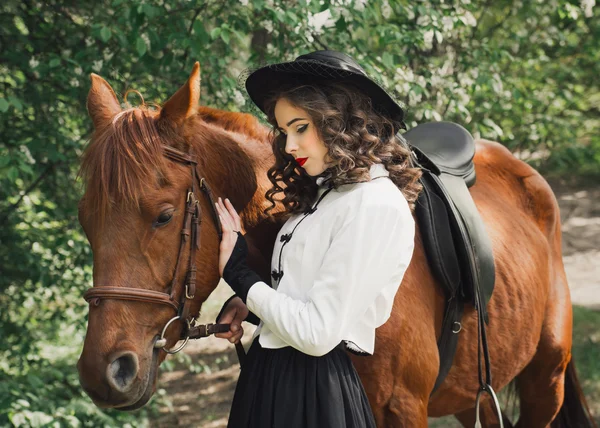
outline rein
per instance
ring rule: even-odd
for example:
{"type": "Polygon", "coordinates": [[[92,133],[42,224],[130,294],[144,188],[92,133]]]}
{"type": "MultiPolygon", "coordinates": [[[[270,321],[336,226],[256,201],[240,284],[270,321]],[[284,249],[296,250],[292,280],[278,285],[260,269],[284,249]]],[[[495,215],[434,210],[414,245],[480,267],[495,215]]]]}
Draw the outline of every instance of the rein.
{"type": "Polygon", "coordinates": [[[90,288],[85,293],[83,297],[91,305],[99,306],[101,299],[110,299],[143,302],[170,306],[177,314],[167,322],[154,344],[154,348],[161,349],[170,354],[174,354],[182,350],[190,340],[209,336],[213,334],[229,331],[230,324],[218,324],[194,325],[195,317],[190,314],[190,307],[195,296],[197,267],[196,266],[196,251],[200,251],[200,228],[202,221],[202,213],[199,202],[196,196],[197,188],[200,188],[210,203],[212,213],[220,241],[222,237],[222,226],[216,209],[212,192],[204,178],[199,179],[196,171],[197,163],[194,157],[168,146],[163,146],[165,156],[171,160],[190,167],[192,179],[186,195],[186,206],[179,250],[174,272],[168,292],[164,292],[128,287],[102,286],[90,288]],[[180,338],[184,343],[175,349],[170,350],[165,348],[167,341],[165,334],[168,327],[177,319],[184,325],[180,338]],[[190,254],[188,264],[188,270],[182,287],[177,288],[177,278],[182,262],[183,250],[189,240],[190,254]]]}

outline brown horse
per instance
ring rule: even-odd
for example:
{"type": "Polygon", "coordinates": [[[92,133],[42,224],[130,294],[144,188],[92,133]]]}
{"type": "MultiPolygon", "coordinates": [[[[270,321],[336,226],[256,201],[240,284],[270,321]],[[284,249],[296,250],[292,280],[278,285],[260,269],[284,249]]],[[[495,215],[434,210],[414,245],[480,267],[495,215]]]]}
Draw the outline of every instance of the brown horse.
{"type": "MultiPolygon", "coordinates": [[[[185,85],[159,109],[133,108],[123,110],[109,83],[94,74],[87,106],[96,130],[83,158],[82,171],[88,185],[79,207],[79,218],[94,253],[94,290],[106,287],[151,290],[164,297],[172,278],[179,288],[186,278],[185,269],[175,269],[179,256],[187,263],[191,251],[187,245],[180,252],[180,231],[186,228],[186,195],[191,185],[190,167],[211,186],[215,196],[229,197],[242,219],[251,253],[251,266],[268,281],[274,239],[281,224],[268,219],[262,212],[269,205],[264,196],[270,185],[265,173],[274,160],[266,128],[250,115],[199,107],[200,73],[197,63],[185,85]],[[165,156],[164,145],[196,156],[198,166],[182,163],[165,156]]],[[[572,307],[562,260],[559,209],[550,187],[538,173],[499,144],[482,140],[477,143],[476,163],[477,183],[470,189],[492,241],[496,266],[496,289],[488,307],[490,321],[488,336],[496,392],[515,380],[520,399],[519,427],[593,426],[571,362],[572,330],[572,307]]],[[[414,257],[396,297],[390,320],[378,329],[374,356],[353,358],[380,427],[427,427],[427,416],[455,415],[466,426],[473,426],[475,399],[479,386],[477,374],[477,323],[474,308],[467,305],[453,368],[439,389],[430,397],[439,370],[438,344],[445,299],[427,264],[420,236],[417,232],[414,257]]],[[[98,406],[122,409],[140,408],[149,400],[156,388],[157,368],[167,354],[154,346],[164,325],[174,316],[173,307],[151,300],[102,298],[91,300],[86,340],[78,365],[81,384],[98,406]]],[[[198,228],[199,249],[195,251],[198,281],[190,312],[195,314],[218,284],[218,224],[206,214],[198,228]]],[[[184,325],[176,323],[166,331],[167,346],[174,346],[184,325]]],[[[485,426],[497,425],[489,399],[482,404],[485,426]]],[[[210,199],[197,190],[200,213],[211,213],[210,199]]]]}

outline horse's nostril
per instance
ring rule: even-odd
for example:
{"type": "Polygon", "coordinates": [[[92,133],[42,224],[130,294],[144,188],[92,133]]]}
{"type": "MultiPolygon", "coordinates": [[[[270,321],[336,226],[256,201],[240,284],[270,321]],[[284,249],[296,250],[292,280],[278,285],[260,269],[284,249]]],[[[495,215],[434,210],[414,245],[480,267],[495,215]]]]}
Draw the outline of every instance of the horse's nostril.
{"type": "Polygon", "coordinates": [[[120,356],[110,363],[107,369],[107,377],[108,381],[113,388],[121,392],[126,392],[132,385],[138,371],[138,357],[133,353],[128,352],[120,356]]]}

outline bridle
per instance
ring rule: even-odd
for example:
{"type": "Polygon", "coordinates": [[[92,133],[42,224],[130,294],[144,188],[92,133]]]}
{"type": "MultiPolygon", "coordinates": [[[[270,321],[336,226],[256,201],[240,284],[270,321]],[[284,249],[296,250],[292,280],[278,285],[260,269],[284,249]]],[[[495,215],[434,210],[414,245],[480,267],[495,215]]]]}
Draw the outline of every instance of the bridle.
{"type": "Polygon", "coordinates": [[[83,297],[91,305],[98,306],[102,299],[110,299],[143,302],[169,306],[176,311],[176,315],[167,322],[153,346],[157,349],[161,349],[170,354],[174,354],[180,351],[188,344],[189,340],[209,336],[216,333],[229,331],[229,324],[218,324],[194,325],[195,317],[190,314],[190,307],[195,296],[197,267],[196,266],[196,251],[200,251],[200,228],[202,220],[202,212],[196,194],[198,186],[209,200],[220,242],[222,235],[222,226],[216,209],[212,192],[204,178],[199,179],[196,170],[197,162],[194,156],[187,154],[168,146],[163,146],[164,155],[171,160],[186,165],[190,167],[192,177],[191,184],[186,193],[185,213],[179,250],[174,272],[168,292],[163,292],[129,287],[99,286],[88,289],[83,297]],[[169,326],[178,319],[184,324],[180,338],[184,343],[175,349],[170,350],[165,348],[167,341],[165,334],[169,326]],[[182,261],[183,249],[189,240],[190,252],[187,273],[183,285],[178,291],[177,279],[182,261]],[[179,298],[175,295],[179,292],[179,298]]]}

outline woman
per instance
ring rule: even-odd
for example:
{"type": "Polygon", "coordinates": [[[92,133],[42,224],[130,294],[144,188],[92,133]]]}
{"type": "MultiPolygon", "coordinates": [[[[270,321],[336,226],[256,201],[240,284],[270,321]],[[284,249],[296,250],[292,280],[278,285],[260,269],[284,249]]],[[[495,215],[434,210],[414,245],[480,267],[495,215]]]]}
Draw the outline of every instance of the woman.
{"type": "Polygon", "coordinates": [[[228,200],[216,202],[224,232],[220,248],[219,270],[236,294],[225,303],[217,321],[231,324],[230,332],[216,335],[236,343],[242,336],[241,322],[245,320],[259,324],[238,381],[230,413],[229,427],[375,427],[375,421],[364,390],[346,350],[366,357],[375,351],[375,330],[389,318],[394,298],[411,258],[414,244],[414,223],[410,209],[419,192],[419,171],[410,165],[410,152],[397,132],[403,125],[403,110],[381,87],[371,80],[353,59],[344,54],[331,51],[321,51],[303,55],[292,62],[267,66],[253,72],[246,81],[246,87],[252,100],[267,116],[274,129],[273,144],[275,164],[267,173],[273,186],[265,195],[272,204],[267,213],[275,206],[275,195],[282,193],[287,220],[279,232],[273,252],[271,285],[266,284],[246,264],[247,246],[240,232],[240,218],[228,200]]]}

